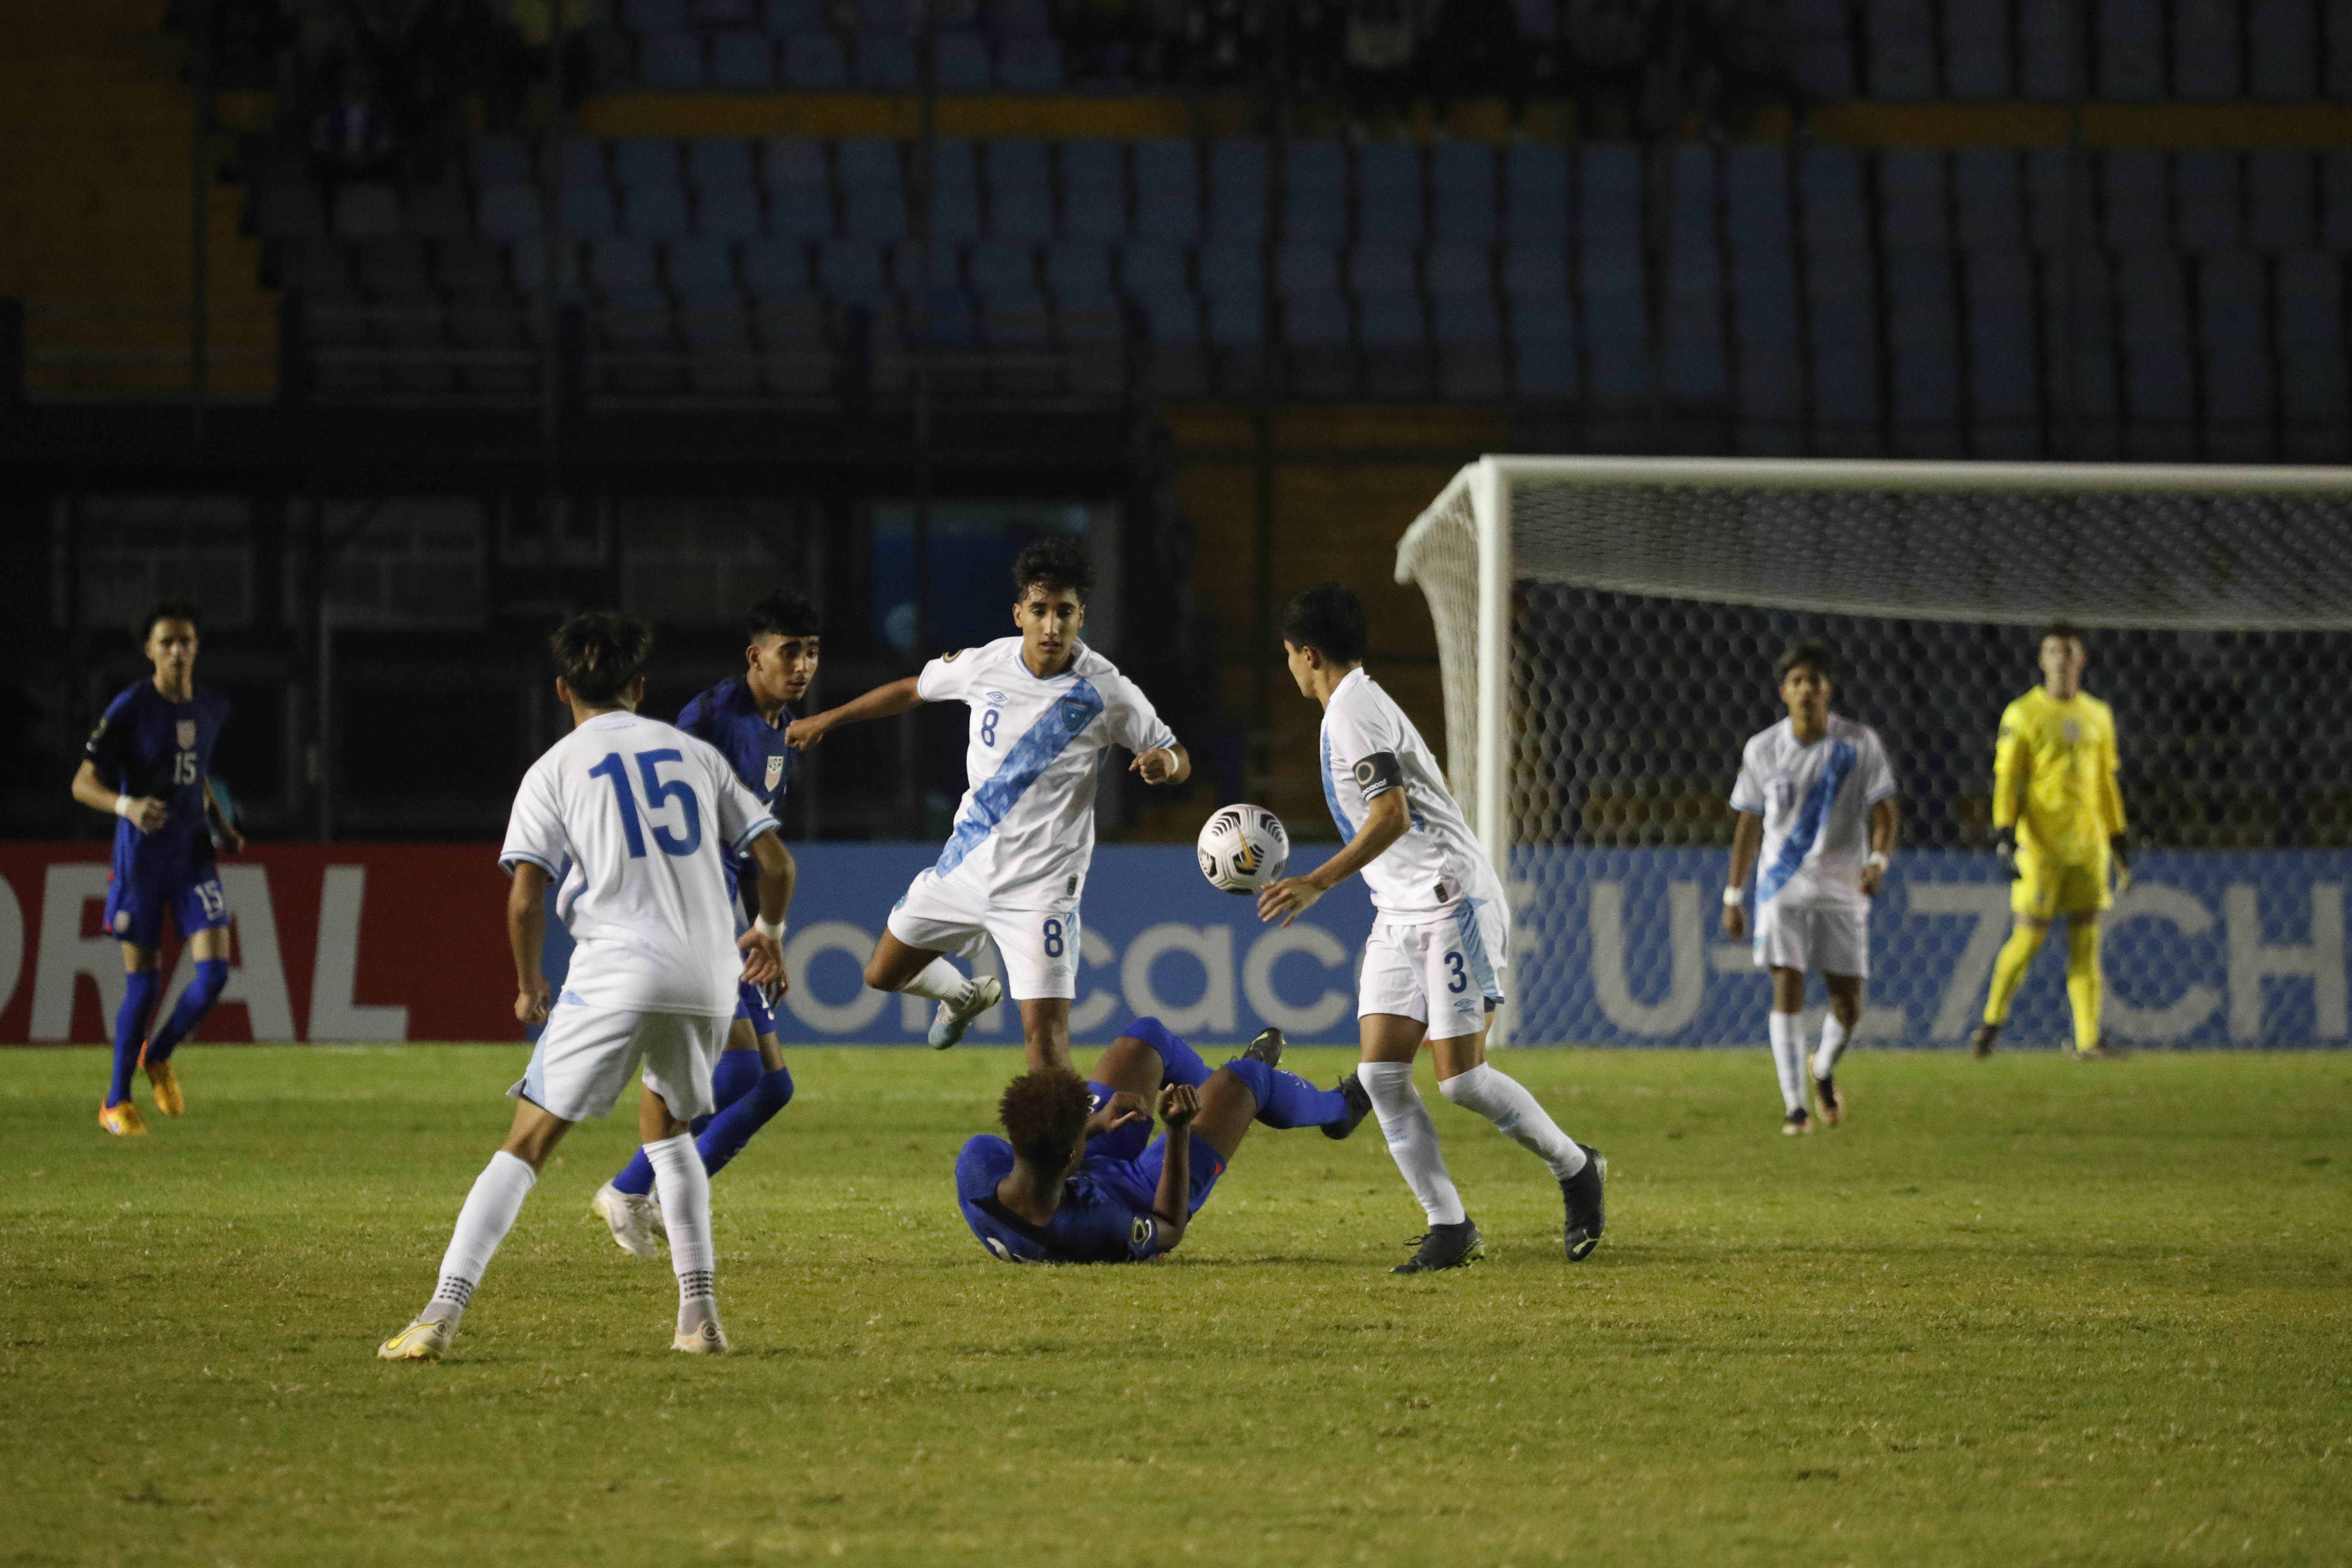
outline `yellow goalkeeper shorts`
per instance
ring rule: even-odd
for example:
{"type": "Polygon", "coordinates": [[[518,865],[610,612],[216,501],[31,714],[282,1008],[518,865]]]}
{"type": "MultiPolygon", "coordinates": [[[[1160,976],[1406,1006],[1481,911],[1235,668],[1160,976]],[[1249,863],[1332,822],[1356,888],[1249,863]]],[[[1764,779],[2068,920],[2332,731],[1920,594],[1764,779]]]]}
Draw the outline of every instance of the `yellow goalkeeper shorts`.
{"type": "Polygon", "coordinates": [[[2113,903],[2107,859],[2089,864],[2068,864],[2023,851],[2018,855],[2019,876],[2011,885],[2011,906],[2017,915],[2038,921],[2106,910],[2113,903]]]}

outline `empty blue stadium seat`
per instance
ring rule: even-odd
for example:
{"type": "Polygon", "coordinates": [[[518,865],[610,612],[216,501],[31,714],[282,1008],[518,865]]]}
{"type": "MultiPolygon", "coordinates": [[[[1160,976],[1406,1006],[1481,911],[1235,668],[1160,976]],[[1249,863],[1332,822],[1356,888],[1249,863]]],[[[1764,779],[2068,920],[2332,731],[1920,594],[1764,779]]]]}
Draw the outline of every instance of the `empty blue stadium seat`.
{"type": "Polygon", "coordinates": [[[2267,252],[2294,250],[2308,247],[2313,243],[2315,209],[2312,155],[2302,151],[2265,150],[2251,153],[2248,163],[2249,211],[2249,243],[2256,249],[2267,252]]]}
{"type": "Polygon", "coordinates": [[[1580,396],[1582,382],[1573,314],[1565,294],[1530,294],[1513,298],[1508,310],[1510,374],[1513,394],[1520,399],[1538,402],[1567,402],[1580,396]]]}
{"type": "MultiPolygon", "coordinates": [[[[1277,292],[1287,298],[1295,295],[1316,294],[1338,297],[1340,282],[1337,248],[1327,243],[1290,240],[1277,247],[1275,260],[1275,275],[1277,292]]],[[[1211,273],[1204,257],[1203,287],[1216,287],[1208,281],[1211,273]]]]}
{"type": "Polygon", "coordinates": [[[541,149],[541,158],[552,158],[556,184],[561,187],[603,186],[608,179],[605,159],[605,144],[601,139],[584,136],[570,136],[557,142],[550,149],[541,149]]]}
{"type": "Polygon", "coordinates": [[[971,247],[964,272],[972,289],[981,295],[1023,293],[1036,289],[1037,280],[1034,255],[1026,246],[988,241],[971,247]]]}
{"type": "Polygon", "coordinates": [[[732,247],[721,240],[701,237],[691,237],[670,241],[662,250],[662,278],[683,302],[721,296],[732,298],[736,292],[732,247]]]}
{"type": "Polygon", "coordinates": [[[2343,263],[2340,255],[2316,250],[2294,250],[2280,257],[2277,268],[2278,319],[2294,322],[2296,330],[2280,333],[2279,346],[2285,456],[2303,460],[2340,456],[2343,428],[2352,416],[2352,394],[2348,394],[2344,350],[2343,263]]]}
{"type": "Polygon", "coordinates": [[[1955,153],[1953,169],[1958,239],[1963,247],[2015,247],[2024,243],[2023,210],[2017,156],[2011,149],[1972,146],[1955,153]]]}
{"type": "Polygon", "coordinates": [[[2251,45],[2248,77],[2249,94],[2257,100],[2299,102],[2317,97],[2315,66],[2320,56],[2319,42],[2315,33],[2315,10],[2311,0],[2252,0],[2249,30],[2251,45]]]}
{"type": "Polygon", "coordinates": [[[746,292],[757,298],[798,296],[812,289],[808,247],[796,240],[767,238],[747,242],[739,252],[740,282],[746,292]]]}
{"type": "Polygon", "coordinates": [[[1682,406],[1717,407],[1729,400],[1729,368],[1725,333],[1726,291],[1720,252],[1709,238],[1707,242],[1678,244],[1669,252],[1665,264],[1663,321],[1664,394],[1672,402],[1682,406]]]}
{"type": "Polygon", "coordinates": [[[1502,234],[1507,243],[1563,242],[1568,235],[1568,165],[1565,148],[1548,142],[1519,142],[1507,146],[1503,158],[1502,234]]]}
{"type": "Polygon", "coordinates": [[[2116,264],[2116,294],[2120,318],[2127,452],[2134,458],[2164,460],[2194,457],[2196,438],[2187,293],[2180,262],[2168,251],[2124,251],[2116,264]]]}
{"type": "Polygon", "coordinates": [[[1943,53],[1948,96],[1961,101],[1999,101],[2012,96],[2008,7],[1996,5],[1947,5],[1943,10],[1943,53]]]}
{"type": "Polygon", "coordinates": [[[1790,79],[1801,96],[1816,101],[1842,101],[1854,97],[1854,77],[1845,0],[1789,0],[1783,10],[1783,52],[1790,79]]]}
{"type": "Polygon", "coordinates": [[[2319,168],[2320,247],[2339,253],[2352,251],[2352,148],[2332,148],[2321,155],[2319,168]]]}
{"type": "Polygon", "coordinates": [[[751,143],[738,137],[707,136],[691,138],[684,143],[686,174],[689,183],[698,187],[749,184],[755,180],[751,143]]]}
{"type": "Polygon", "coordinates": [[[1514,300],[1536,296],[1566,298],[1569,291],[1566,253],[1554,247],[1537,244],[1511,244],[1502,250],[1500,278],[1503,292],[1514,300]]]}
{"type": "Polygon", "coordinates": [[[2273,437],[2275,416],[2265,281],[2261,258],[2246,251],[2220,251],[2201,258],[2197,269],[2198,339],[2205,421],[2203,455],[2230,461],[2262,462],[2276,456],[2273,437]]]}
{"type": "Polygon", "coordinates": [[[1346,397],[1358,391],[1358,379],[1350,319],[1344,301],[1331,295],[1304,295],[1284,300],[1282,328],[1290,392],[1311,397],[1346,397]]]}
{"type": "Polygon", "coordinates": [[[646,86],[659,90],[689,92],[701,89],[705,84],[705,67],[702,39],[698,34],[683,31],[653,33],[645,37],[639,47],[638,74],[646,86]]]}
{"type": "Polygon", "coordinates": [[[1432,334],[1438,395],[1457,400],[1490,400],[1505,396],[1508,385],[1499,313],[1492,294],[1439,294],[1433,301],[1432,334]]]}
{"type": "MultiPolygon", "coordinates": [[[[827,186],[829,176],[823,144],[813,138],[795,136],[773,136],[761,143],[759,178],[770,190],[827,186]]],[[[872,177],[873,171],[860,170],[862,177],[872,177]]],[[[895,156],[890,164],[895,178],[895,156]]]]}
{"type": "Polygon", "coordinates": [[[1142,140],[1134,146],[1134,233],[1140,238],[1192,243],[1203,233],[1199,170],[1192,142],[1181,138],[1142,140]]]}
{"type": "Polygon", "coordinates": [[[1386,399],[1424,399],[1433,395],[1433,380],[1428,321],[1419,294],[1409,288],[1359,290],[1356,299],[1360,383],[1365,395],[1386,399]]]}
{"type": "Polygon", "coordinates": [[[834,92],[845,89],[850,83],[848,52],[844,41],[833,34],[810,32],[792,35],[783,41],[782,58],[782,82],[787,89],[808,92],[834,92]]]}
{"type": "Polygon", "coordinates": [[[686,28],[688,20],[685,0],[620,0],[620,16],[623,24],[633,31],[645,34],[686,28]]]}
{"type": "Polygon", "coordinates": [[[2117,101],[2149,101],[2164,96],[2163,19],[2161,0],[2096,0],[2095,58],[2098,65],[2096,96],[2117,101]]]}
{"type": "Polygon", "coordinates": [[[1879,187],[1882,244],[1890,247],[1946,248],[1951,244],[1946,160],[1942,151],[1927,148],[1894,148],[1881,153],[1879,187]]]}
{"type": "Polygon", "coordinates": [[[827,26],[823,0],[764,0],[761,14],[762,28],[772,37],[780,39],[819,32],[827,26]]]}
{"type": "Polygon", "coordinates": [[[1145,384],[1155,394],[1169,396],[1198,396],[1210,390],[1211,384],[1198,304],[1188,291],[1150,295],[1137,301],[1149,338],[1145,384]]]}
{"type": "Polygon", "coordinates": [[[2234,250],[2244,243],[2241,156],[2231,150],[2218,148],[2195,148],[2178,153],[2175,163],[2177,239],[2182,249],[2194,252],[2234,250]]]}
{"type": "MultiPolygon", "coordinates": [[[[1210,143],[1206,237],[1213,240],[1255,241],[1265,234],[1269,176],[1265,142],[1259,139],[1225,137],[1210,143]]],[[[1155,171],[1139,165],[1138,217],[1144,218],[1159,198],[1148,175],[1155,171]]],[[[1149,148],[1139,148],[1139,158],[1149,148]]]]}
{"type": "Polygon", "coordinates": [[[543,227],[540,190],[530,183],[502,183],[483,187],[478,199],[477,226],[482,233],[510,241],[539,236],[543,227]]]}
{"type": "MultiPolygon", "coordinates": [[[[1124,150],[1117,143],[1100,140],[1063,142],[1058,150],[1062,178],[1059,233],[1070,239],[1109,241],[1124,238],[1128,231],[1124,150]]],[[[1192,212],[1191,229],[1197,230],[1197,195],[1189,177],[1181,185],[1181,205],[1192,212]]],[[[1167,237],[1189,239],[1196,236],[1189,232],[1167,237]]]]}
{"type": "Polygon", "coordinates": [[[710,85],[723,91],[765,91],[773,89],[777,80],[776,47],[772,40],[763,33],[737,29],[717,33],[710,41],[708,67],[710,85]]]}
{"type": "Polygon", "coordinates": [[[835,239],[816,247],[815,279],[825,293],[837,301],[871,300],[889,293],[879,247],[865,240],[835,239]]]}
{"type": "Polygon", "coordinates": [[[959,31],[936,35],[933,43],[934,89],[940,93],[961,94],[986,92],[992,85],[993,75],[987,41],[978,34],[959,31]]]}
{"type": "Polygon", "coordinates": [[[611,299],[657,288],[660,282],[654,243],[638,236],[620,236],[593,240],[586,247],[588,282],[601,298],[611,299]]]}
{"type": "Polygon", "coordinates": [[[501,184],[530,184],[534,178],[531,151],[528,142],[517,135],[495,134],[473,138],[467,145],[467,174],[477,188],[501,184]]]}
{"type": "Polygon", "coordinates": [[[1361,241],[1419,243],[1424,234],[1422,150],[1416,142],[1384,140],[1360,143],[1355,151],[1356,237],[1361,241]]]}
{"type": "Polygon", "coordinates": [[[680,237],[690,230],[686,196],[683,188],[674,184],[625,187],[621,214],[621,227],[628,233],[664,239],[680,237]]]}
{"type": "Polygon", "coordinates": [[[703,187],[696,197],[693,226],[696,233],[725,240],[744,240],[758,237],[764,231],[763,211],[757,190],[748,184],[715,184],[703,187]]]}
{"type": "Polygon", "coordinates": [[[2238,0],[2171,0],[2172,96],[2187,100],[2222,101],[2239,98],[2242,92],[2240,42],[2241,5],[2238,0]]]}
{"type": "Polygon", "coordinates": [[[2166,155],[2151,148],[2110,149],[2100,160],[2104,218],[2102,232],[2107,244],[2119,251],[2167,249],[2171,241],[2166,155]]]}
{"type": "Polygon", "coordinates": [[[1492,295],[1496,286],[1493,252],[1488,245],[1443,237],[1424,254],[1424,276],[1429,291],[1435,299],[1492,295]]]}
{"type": "Polygon", "coordinates": [[[1641,150],[1626,142],[1588,143],[1580,149],[1576,174],[1574,209],[1580,245],[1639,245],[1643,232],[1646,188],[1641,150]]]}
{"type": "Polygon", "coordinates": [[[1283,176],[1283,215],[1281,233],[1287,239],[1337,243],[1346,237],[1348,223],[1348,189],[1346,145],[1335,138],[1309,138],[1288,142],[1285,148],[1283,176]]]}
{"type": "Polygon", "coordinates": [[[1007,91],[1042,93],[1056,92],[1064,86],[1064,70],[1060,47],[1049,37],[1017,37],[1006,39],[999,47],[996,68],[997,81],[1007,91]]]}
{"type": "Polygon", "coordinates": [[[1124,246],[1119,260],[1119,280],[1129,297],[1139,299],[1187,290],[1190,287],[1183,247],[1166,241],[1141,240],[1124,246]]]}
{"type": "Polygon", "coordinates": [[[750,25],[757,20],[760,11],[758,0],[689,0],[688,13],[696,24],[709,27],[728,27],[750,25]]]}
{"type": "Polygon", "coordinates": [[[1491,244],[1497,235],[1496,153],[1490,146],[1475,142],[1446,142],[1432,150],[1433,237],[1440,242],[1461,241],[1491,244]]]}
{"type": "Polygon", "coordinates": [[[2071,5],[2029,5],[2020,8],[2018,40],[2019,58],[2018,95],[2031,100],[2051,102],[2068,100],[2074,95],[2071,5]]]}
{"type": "Polygon", "coordinates": [[[1925,101],[1937,96],[1937,53],[1933,16],[1926,0],[1869,0],[1865,14],[1870,52],[1868,80],[1869,97],[1888,101],[1925,101]]]}
{"type": "Polygon", "coordinates": [[[857,36],[853,53],[853,77],[858,89],[882,92],[912,92],[919,86],[919,68],[912,40],[903,33],[869,31],[857,36]]]}
{"type": "Polygon", "coordinates": [[[1054,234],[1054,213],[1051,188],[1045,184],[996,184],[988,203],[988,233],[996,239],[1034,244],[1048,240],[1054,234]]]}
{"type": "Polygon", "coordinates": [[[1045,278],[1048,288],[1062,305],[1108,299],[1115,293],[1109,251],[1100,244],[1061,241],[1049,245],[1045,251],[1045,278]]]}
{"type": "Polygon", "coordinates": [[[1894,450],[1900,456],[1955,458],[1964,453],[1958,299],[1948,247],[1909,247],[1889,253],[1886,259],[1889,427],[1894,450]]]}

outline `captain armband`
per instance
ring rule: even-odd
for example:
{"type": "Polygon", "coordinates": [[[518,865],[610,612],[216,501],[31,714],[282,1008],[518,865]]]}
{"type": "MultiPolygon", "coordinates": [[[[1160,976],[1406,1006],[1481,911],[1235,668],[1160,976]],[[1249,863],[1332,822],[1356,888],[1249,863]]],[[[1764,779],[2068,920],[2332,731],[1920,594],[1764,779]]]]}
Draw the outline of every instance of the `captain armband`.
{"type": "Polygon", "coordinates": [[[1365,756],[1353,765],[1353,778],[1366,803],[1382,794],[1403,785],[1404,778],[1400,762],[1393,752],[1381,752],[1365,756]]]}

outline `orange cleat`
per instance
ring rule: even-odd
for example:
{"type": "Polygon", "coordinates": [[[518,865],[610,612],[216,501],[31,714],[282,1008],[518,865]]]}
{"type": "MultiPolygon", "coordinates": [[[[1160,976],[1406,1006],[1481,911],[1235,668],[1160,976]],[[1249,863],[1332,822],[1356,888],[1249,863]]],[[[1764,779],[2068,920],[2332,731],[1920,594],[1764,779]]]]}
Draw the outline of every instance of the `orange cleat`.
{"type": "Polygon", "coordinates": [[[98,1122],[104,1131],[113,1135],[126,1137],[145,1135],[147,1130],[133,1102],[128,1098],[113,1106],[102,1106],[98,1122]]]}
{"type": "Polygon", "coordinates": [[[163,1116],[176,1118],[185,1114],[185,1102],[172,1063],[168,1058],[152,1063],[146,1059],[146,1047],[142,1047],[141,1064],[150,1080],[156,1110],[163,1116]]]}

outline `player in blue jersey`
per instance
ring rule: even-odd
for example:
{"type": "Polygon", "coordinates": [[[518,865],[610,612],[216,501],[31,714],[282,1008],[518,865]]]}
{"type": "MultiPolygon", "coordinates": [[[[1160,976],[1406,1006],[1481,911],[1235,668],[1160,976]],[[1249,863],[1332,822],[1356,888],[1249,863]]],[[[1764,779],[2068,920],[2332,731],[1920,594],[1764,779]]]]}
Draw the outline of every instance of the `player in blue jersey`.
{"type": "MultiPolygon", "coordinates": [[[[817,670],[822,622],[814,607],[799,594],[781,588],[755,601],[747,614],[746,670],[699,692],[679,713],[677,727],[718,750],[754,796],[773,814],[781,805],[800,753],[783,737],[817,670]]],[[[794,1090],[775,1028],[771,1006],[785,983],[780,979],[769,991],[741,984],[735,1016],[713,1077],[714,1112],[691,1125],[705,1169],[716,1175],[791,1099],[794,1090]]],[[[651,1163],[641,1149],[627,1166],[592,1198],[592,1211],[607,1223],[617,1247],[639,1258],[655,1258],[663,1225],[651,1163]]],[[[734,901],[756,914],[759,867],[747,857],[729,852],[722,858],[734,901]]],[[[789,907],[797,872],[787,852],[783,879],[784,904],[789,907]]],[[[782,941],[782,923],[771,934],[782,941]]]]}
{"type": "Polygon", "coordinates": [[[1055,1067],[1039,1067],[1013,1079],[1000,1100],[999,1116],[1007,1136],[976,1135],[962,1149],[955,1167],[959,1206],[967,1225],[992,1255],[1007,1262],[1140,1262],[1153,1259],[1176,1247],[1255,1121],[1277,1129],[1316,1125],[1332,1139],[1345,1139],[1371,1110],[1371,1100],[1352,1075],[1328,1091],[1280,1068],[1281,1031],[1268,1028],[1238,1058],[1212,1071],[1187,1043],[1150,1016],[1133,1020],[1095,1064],[1093,1082],[1055,1067]],[[1167,1132],[1146,1146],[1155,1100],[1167,1132]]]}
{"type": "Polygon", "coordinates": [[[161,1114],[175,1117],[184,1112],[184,1099],[171,1063],[172,1052],[208,1013],[227,980],[231,952],[229,913],[215,868],[215,843],[240,851],[244,840],[211,790],[209,762],[229,710],[225,700],[194,687],[192,673],[200,641],[200,611],[191,603],[173,600],[152,605],[136,627],[154,674],[116,696],[91,733],[71,790],[76,801],[118,818],[105,916],[109,931],[120,942],[128,974],[124,998],[116,1016],[112,1076],[99,1116],[101,1128],[119,1136],[142,1135],[147,1130],[131,1096],[132,1068],[144,1066],[161,1114]],[[195,973],[163,1027],[148,1035],[163,984],[159,958],[167,914],[188,946],[195,973]]]}

